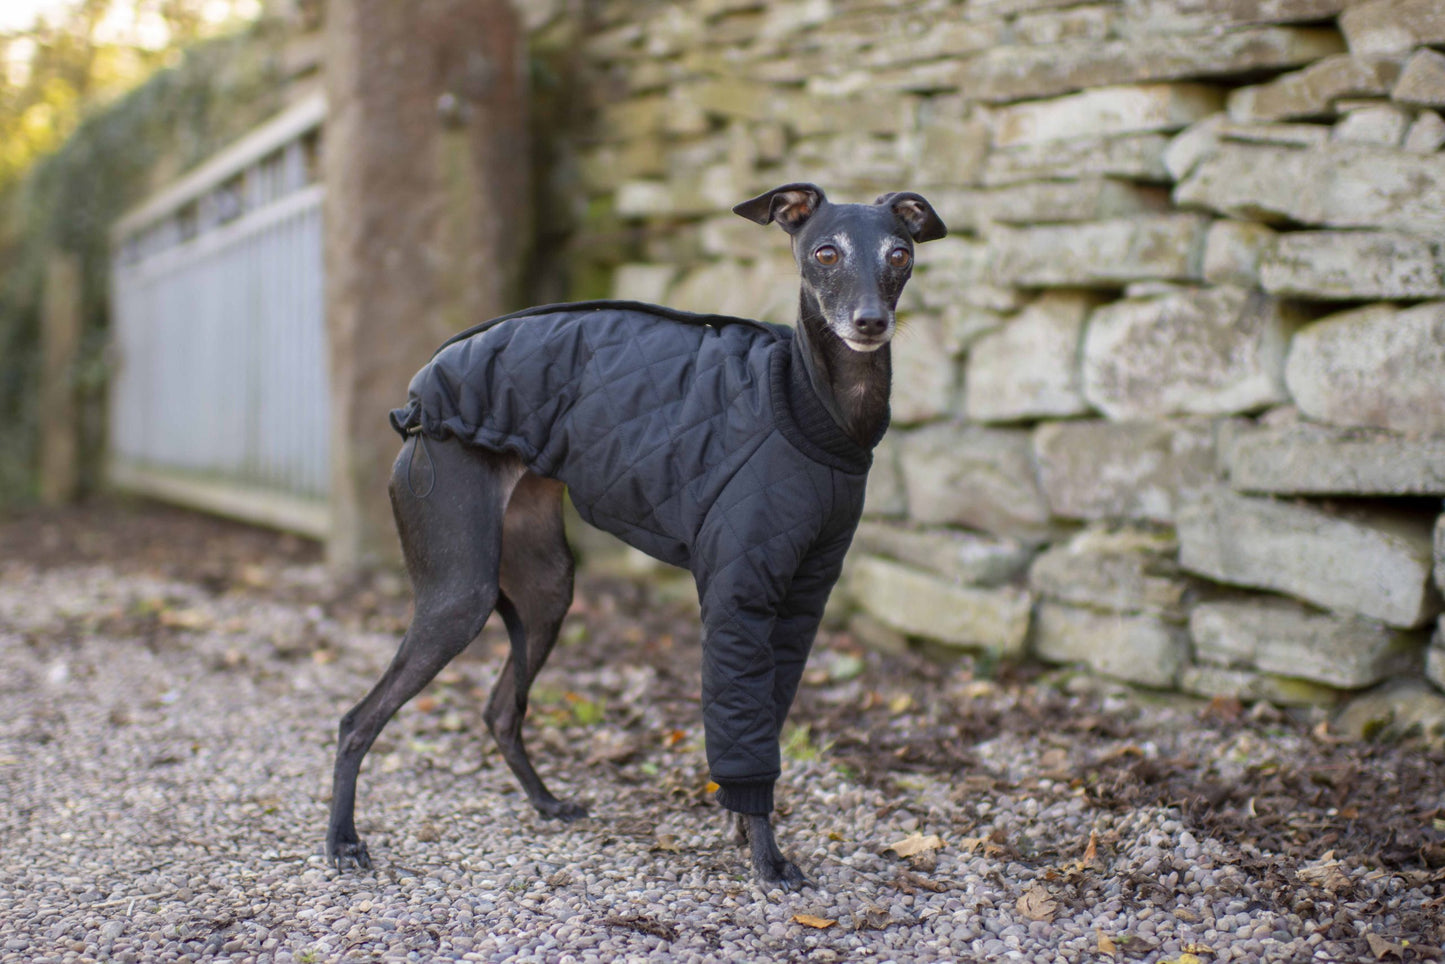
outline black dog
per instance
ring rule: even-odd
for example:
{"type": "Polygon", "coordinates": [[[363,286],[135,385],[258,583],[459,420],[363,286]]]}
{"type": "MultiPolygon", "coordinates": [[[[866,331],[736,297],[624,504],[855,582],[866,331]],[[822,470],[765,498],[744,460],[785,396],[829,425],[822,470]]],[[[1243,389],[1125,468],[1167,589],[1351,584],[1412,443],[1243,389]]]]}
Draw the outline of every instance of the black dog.
{"type": "Polygon", "coordinates": [[[735,212],[762,225],[776,220],[790,235],[803,282],[797,329],[624,302],[597,302],[536,308],[486,323],[451,339],[412,380],[408,406],[391,414],[405,440],[389,489],[416,600],[414,619],[382,680],[341,720],[327,851],[335,865],[370,863],[353,821],[357,774],[363,757],[387,720],[475,638],[494,608],[503,615],[512,652],[488,701],[484,718],[532,803],[542,815],[570,819],[586,814],[582,805],[554,798],[535,772],[520,736],[529,687],[552,649],[573,593],[573,561],[564,537],[561,507],[565,485],[582,517],[663,561],[690,569],[698,587],[704,626],[702,691],[708,761],[721,805],[735,813],[759,879],[796,888],[807,881],[777,847],[769,817],[781,761],[778,741],[827,599],[860,516],[871,452],[887,427],[894,309],[912,268],[914,243],[943,237],[946,228],[925,199],[913,193],[887,194],[871,205],[831,204],[813,184],[788,184],[736,206],[735,212]]]}

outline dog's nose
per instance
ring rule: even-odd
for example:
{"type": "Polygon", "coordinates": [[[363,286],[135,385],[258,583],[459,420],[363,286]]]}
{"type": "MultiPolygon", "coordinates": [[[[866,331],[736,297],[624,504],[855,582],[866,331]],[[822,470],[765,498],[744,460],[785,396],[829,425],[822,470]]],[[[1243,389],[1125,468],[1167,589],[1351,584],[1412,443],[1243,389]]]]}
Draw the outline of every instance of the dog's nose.
{"type": "Polygon", "coordinates": [[[887,330],[888,320],[886,316],[874,311],[867,311],[861,310],[854,313],[853,324],[859,336],[874,338],[881,335],[887,330]]]}

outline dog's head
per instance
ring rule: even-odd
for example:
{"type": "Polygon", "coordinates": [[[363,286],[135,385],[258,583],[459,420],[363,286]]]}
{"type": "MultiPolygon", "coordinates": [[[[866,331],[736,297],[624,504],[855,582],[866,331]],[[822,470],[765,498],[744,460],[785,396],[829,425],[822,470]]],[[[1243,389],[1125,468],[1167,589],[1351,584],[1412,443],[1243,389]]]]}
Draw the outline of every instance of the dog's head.
{"type": "Polygon", "coordinates": [[[927,200],[912,192],[884,194],[872,204],[832,204],[819,187],[804,182],[781,186],[735,206],[734,212],[759,224],[777,223],[791,236],[794,256],[800,270],[804,292],[816,303],[826,324],[852,351],[871,352],[888,343],[896,329],[895,312],[897,302],[912,270],[914,244],[945,237],[946,228],[927,200]]]}

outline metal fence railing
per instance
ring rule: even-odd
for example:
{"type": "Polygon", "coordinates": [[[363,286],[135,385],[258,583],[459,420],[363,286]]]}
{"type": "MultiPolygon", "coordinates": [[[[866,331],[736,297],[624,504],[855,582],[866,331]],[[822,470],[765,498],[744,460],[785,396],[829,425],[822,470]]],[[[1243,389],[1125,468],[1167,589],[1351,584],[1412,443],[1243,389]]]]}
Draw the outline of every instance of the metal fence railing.
{"type": "Polygon", "coordinates": [[[329,391],[322,252],[322,185],[318,179],[319,141],[326,105],[318,95],[295,105],[122,217],[112,231],[112,300],[116,372],[111,387],[110,476],[118,487],[319,536],[327,531],[329,391]]]}

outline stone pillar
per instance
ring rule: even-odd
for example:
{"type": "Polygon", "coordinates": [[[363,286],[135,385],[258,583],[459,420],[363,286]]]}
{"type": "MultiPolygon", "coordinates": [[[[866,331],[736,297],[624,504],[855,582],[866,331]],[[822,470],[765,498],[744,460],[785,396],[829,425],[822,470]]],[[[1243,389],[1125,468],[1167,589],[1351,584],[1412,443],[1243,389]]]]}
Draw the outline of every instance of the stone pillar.
{"type": "Polygon", "coordinates": [[[342,571],[393,562],[400,557],[385,487],[400,442],[387,423],[387,411],[403,403],[409,379],[442,340],[465,326],[518,307],[520,279],[531,236],[524,35],[508,0],[329,0],[326,13],[326,86],[329,104],[323,150],[328,325],[332,390],[332,528],[327,558],[342,571]]]}
{"type": "Polygon", "coordinates": [[[38,424],[39,434],[39,496],[44,503],[53,505],[68,502],[77,494],[79,478],[78,411],[74,387],[73,371],[80,345],[82,322],[80,299],[82,282],[80,259],[75,255],[56,251],[47,260],[42,304],[41,335],[42,373],[38,424]]]}

